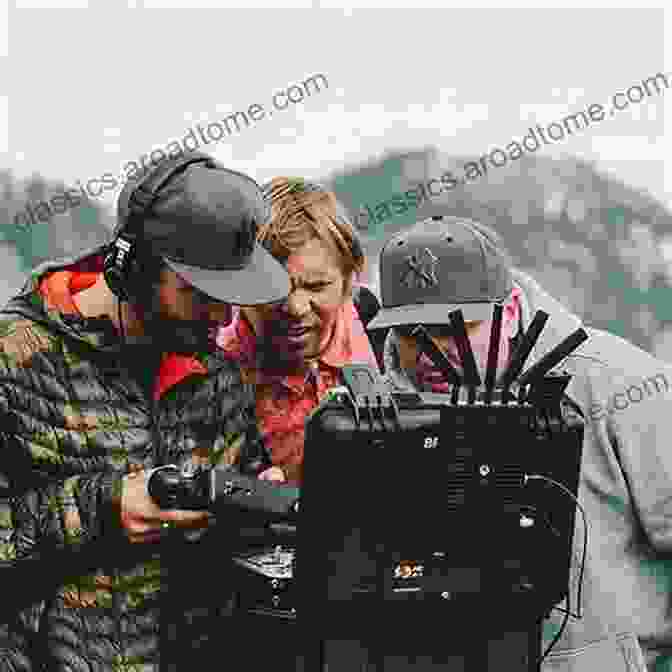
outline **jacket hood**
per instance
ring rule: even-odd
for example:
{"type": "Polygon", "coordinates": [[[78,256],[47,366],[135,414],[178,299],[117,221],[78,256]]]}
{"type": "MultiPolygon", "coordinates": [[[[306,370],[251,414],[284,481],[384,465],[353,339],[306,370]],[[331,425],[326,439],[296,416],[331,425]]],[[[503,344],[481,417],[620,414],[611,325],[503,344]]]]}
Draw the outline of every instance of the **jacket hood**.
{"type": "MultiPolygon", "coordinates": [[[[537,310],[542,310],[550,315],[547,322],[525,363],[523,370],[526,370],[554,348],[564,339],[583,325],[582,320],[546,292],[532,277],[518,269],[511,269],[515,285],[521,290],[521,315],[520,326],[522,330],[527,330],[537,310]]],[[[394,386],[402,390],[416,387],[414,382],[406,371],[402,370],[400,364],[397,337],[391,328],[385,340],[383,357],[386,374],[394,386]]],[[[558,365],[562,368],[569,368],[567,364],[578,352],[585,353],[585,347],[591,341],[586,341],[571,355],[558,365]]]]}
{"type": "Polygon", "coordinates": [[[94,348],[111,352],[119,351],[122,345],[111,321],[107,318],[84,318],[77,314],[63,313],[50,303],[44,290],[50,276],[60,272],[66,272],[77,278],[87,286],[87,277],[91,285],[97,275],[102,272],[105,247],[99,245],[75,256],[47,261],[34,268],[26,282],[18,294],[11,298],[0,311],[0,320],[13,320],[24,318],[45,327],[55,336],[62,335],[85,343],[94,348]]]}

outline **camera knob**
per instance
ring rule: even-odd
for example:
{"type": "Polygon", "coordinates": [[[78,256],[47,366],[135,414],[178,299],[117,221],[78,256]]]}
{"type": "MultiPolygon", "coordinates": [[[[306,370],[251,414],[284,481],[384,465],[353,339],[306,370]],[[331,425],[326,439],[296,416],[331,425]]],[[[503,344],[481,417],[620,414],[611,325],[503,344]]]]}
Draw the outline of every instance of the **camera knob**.
{"type": "Polygon", "coordinates": [[[182,487],[183,478],[179,470],[176,465],[168,465],[151,470],[147,485],[148,493],[161,508],[176,508],[177,503],[182,487]]]}

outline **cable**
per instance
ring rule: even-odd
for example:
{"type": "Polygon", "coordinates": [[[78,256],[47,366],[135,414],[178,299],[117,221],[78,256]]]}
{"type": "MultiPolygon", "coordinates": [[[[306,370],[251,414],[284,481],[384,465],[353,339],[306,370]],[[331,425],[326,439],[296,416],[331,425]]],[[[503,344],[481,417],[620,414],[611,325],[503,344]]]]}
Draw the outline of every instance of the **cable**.
{"type": "MultiPolygon", "coordinates": [[[[537,663],[540,667],[541,664],[548,655],[559,640],[564,632],[570,615],[574,615],[571,612],[571,586],[565,598],[567,609],[558,609],[565,614],[561,627],[543,654],[539,659],[537,663]]],[[[553,532],[560,538],[560,533],[552,525],[546,516],[542,514],[544,521],[551,530],[553,532]]]]}
{"type": "Polygon", "coordinates": [[[572,499],[581,512],[584,524],[584,541],[579,579],[579,583],[577,599],[578,603],[578,614],[571,613],[570,597],[569,592],[566,598],[567,606],[566,610],[557,607],[553,607],[566,615],[560,629],[541,657],[538,663],[540,665],[555,645],[562,635],[567,624],[570,615],[577,619],[582,619],[581,600],[583,577],[585,566],[585,561],[587,552],[588,530],[587,519],[585,510],[576,497],[568,488],[561,483],[549,477],[539,474],[524,474],[524,485],[530,480],[540,480],[545,481],[557,487],[572,499]]]}
{"type": "Polygon", "coordinates": [[[585,510],[576,497],[561,483],[551,478],[544,475],[538,474],[529,475],[525,474],[524,481],[524,485],[529,480],[544,480],[558,487],[572,499],[581,512],[584,524],[584,540],[581,564],[581,568],[579,576],[579,586],[577,595],[578,601],[578,614],[570,614],[577,619],[582,619],[581,600],[583,577],[587,552],[588,532],[587,518],[585,510]]]}
{"type": "MultiPolygon", "coordinates": [[[[538,660],[537,665],[540,666],[541,664],[548,655],[552,649],[557,643],[561,637],[566,627],[570,614],[569,608],[564,611],[565,615],[560,629],[553,639],[549,645],[546,650],[538,660]]],[[[569,599],[567,596],[566,600],[569,607],[569,599]]]]}
{"type": "Polygon", "coordinates": [[[118,305],[118,320],[120,327],[120,331],[121,335],[122,345],[125,345],[125,333],[123,321],[122,310],[122,301],[118,297],[117,301],[118,305]]]}
{"type": "MultiPolygon", "coordinates": [[[[559,631],[549,645],[546,650],[536,664],[540,665],[550,652],[562,635],[566,627],[568,619],[571,614],[571,605],[570,601],[571,589],[565,599],[567,606],[566,610],[560,609],[561,612],[565,613],[565,617],[559,631]]],[[[527,507],[521,507],[536,516],[540,516],[547,527],[555,536],[560,538],[561,536],[560,532],[553,526],[548,517],[534,506],[528,505],[527,507]]]]}

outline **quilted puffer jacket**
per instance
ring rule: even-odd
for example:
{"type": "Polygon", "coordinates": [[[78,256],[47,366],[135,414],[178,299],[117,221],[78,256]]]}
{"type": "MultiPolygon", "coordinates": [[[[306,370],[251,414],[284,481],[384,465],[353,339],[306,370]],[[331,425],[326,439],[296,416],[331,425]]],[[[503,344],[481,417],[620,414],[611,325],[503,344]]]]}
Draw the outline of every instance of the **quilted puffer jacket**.
{"type": "Polygon", "coordinates": [[[118,509],[122,476],[134,470],[168,464],[235,464],[253,471],[270,462],[255,425],[253,388],[242,381],[238,366],[220,352],[181,356],[158,356],[145,346],[122,343],[109,319],[85,319],[67,308],[72,293],[93,283],[102,267],[101,248],[71,260],[39,266],[21,292],[0,313],[0,661],[1,672],[122,672],[158,670],[161,653],[161,670],[201,669],[209,667],[227,629],[231,588],[226,559],[236,531],[236,519],[218,520],[197,536],[172,531],[158,544],[129,544],[120,530],[118,509]]]}

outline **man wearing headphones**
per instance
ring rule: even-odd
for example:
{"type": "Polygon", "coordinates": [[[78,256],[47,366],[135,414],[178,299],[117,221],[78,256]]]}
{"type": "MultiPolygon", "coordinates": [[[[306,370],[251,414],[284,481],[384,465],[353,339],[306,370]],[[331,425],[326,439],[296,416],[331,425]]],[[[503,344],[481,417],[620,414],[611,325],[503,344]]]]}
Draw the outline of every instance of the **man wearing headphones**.
{"type": "Polygon", "coordinates": [[[0,624],[0,671],[155,670],[161,653],[162,670],[206,662],[208,638],[213,627],[222,628],[228,591],[226,566],[227,522],[196,511],[160,510],[147,493],[150,469],[166,464],[234,464],[253,473],[271,465],[255,423],[253,388],[242,381],[238,364],[225,357],[214,345],[215,329],[232,318],[230,304],[253,305],[285,300],[290,282],[283,267],[255,242],[257,227],[264,224],[269,213],[258,185],[248,176],[226,169],[207,155],[195,152],[157,165],[138,182],[125,184],[118,201],[118,225],[112,243],[66,262],[42,264],[1,313],[0,336],[0,624]]]}

